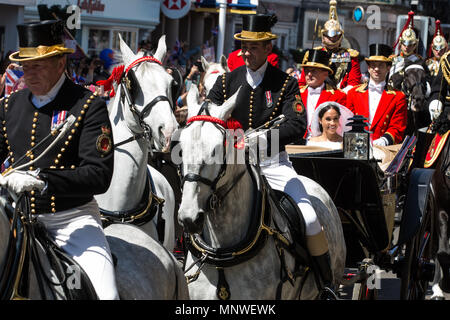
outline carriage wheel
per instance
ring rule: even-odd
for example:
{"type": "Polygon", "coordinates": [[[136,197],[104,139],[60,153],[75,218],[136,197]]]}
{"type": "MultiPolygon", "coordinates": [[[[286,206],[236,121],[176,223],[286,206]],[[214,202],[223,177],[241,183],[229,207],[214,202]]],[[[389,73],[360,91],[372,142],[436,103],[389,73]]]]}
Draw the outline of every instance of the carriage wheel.
{"type": "Polygon", "coordinates": [[[433,280],[434,272],[434,265],[431,261],[432,253],[431,229],[432,223],[431,218],[431,214],[428,210],[425,214],[418,232],[406,245],[405,259],[403,267],[401,271],[401,277],[400,300],[424,300],[428,289],[429,282],[433,280]]]}

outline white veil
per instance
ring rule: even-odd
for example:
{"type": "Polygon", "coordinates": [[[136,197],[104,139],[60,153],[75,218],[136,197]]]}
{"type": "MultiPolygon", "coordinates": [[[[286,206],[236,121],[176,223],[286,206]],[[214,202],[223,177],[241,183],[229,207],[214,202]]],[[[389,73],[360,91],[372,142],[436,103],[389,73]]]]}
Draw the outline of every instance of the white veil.
{"type": "Polygon", "coordinates": [[[325,107],[332,105],[340,109],[339,129],[338,127],[337,132],[340,136],[343,136],[343,133],[352,129],[350,126],[346,126],[349,118],[353,117],[354,113],[344,106],[336,102],[329,101],[321,104],[316,108],[312,117],[311,126],[311,136],[313,137],[322,135],[319,124],[319,112],[325,107]]]}

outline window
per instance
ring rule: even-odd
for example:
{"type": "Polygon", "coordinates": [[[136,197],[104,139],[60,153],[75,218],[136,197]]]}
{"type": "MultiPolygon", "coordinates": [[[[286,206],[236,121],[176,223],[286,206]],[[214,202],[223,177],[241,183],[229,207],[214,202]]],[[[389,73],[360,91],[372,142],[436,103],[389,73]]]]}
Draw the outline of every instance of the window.
{"type": "Polygon", "coordinates": [[[114,50],[120,50],[119,32],[121,34],[122,38],[127,44],[131,49],[133,52],[137,50],[136,37],[136,31],[113,30],[112,47],[110,47],[114,50]]]}
{"type": "Polygon", "coordinates": [[[88,55],[92,56],[94,54],[98,55],[102,50],[106,48],[110,48],[114,50],[120,50],[119,33],[121,34],[123,40],[126,42],[134,53],[137,49],[137,30],[124,30],[114,29],[112,30],[96,28],[89,28],[88,51],[88,55]]]}
{"type": "Polygon", "coordinates": [[[91,56],[94,54],[98,55],[102,50],[109,47],[110,39],[109,40],[110,34],[110,30],[96,29],[91,28],[89,31],[88,51],[88,55],[91,56]]]}

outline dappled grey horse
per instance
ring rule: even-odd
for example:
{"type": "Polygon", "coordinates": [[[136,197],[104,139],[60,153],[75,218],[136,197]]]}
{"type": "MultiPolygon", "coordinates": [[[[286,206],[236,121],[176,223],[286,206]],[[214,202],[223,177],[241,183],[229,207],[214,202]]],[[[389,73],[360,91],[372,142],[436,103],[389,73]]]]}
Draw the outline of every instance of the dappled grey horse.
{"type": "Polygon", "coordinates": [[[175,243],[175,227],[174,222],[175,198],[173,190],[165,177],[153,167],[147,165],[148,161],[148,153],[154,148],[158,151],[167,152],[170,147],[170,139],[173,132],[178,126],[171,105],[171,88],[173,79],[161,64],[166,51],[165,36],[162,36],[154,56],[144,56],[142,51],[136,56],[127,45],[120,36],[120,47],[125,70],[120,73],[121,79],[119,83],[114,83],[115,95],[108,104],[108,108],[115,145],[114,152],[114,171],[110,186],[106,193],[95,196],[102,213],[106,215],[124,219],[125,221],[136,222],[155,239],[160,239],[168,250],[173,250],[175,243]],[[145,217],[151,217],[150,213],[154,216],[151,220],[145,217]],[[163,229],[158,231],[157,226],[163,229]],[[160,216],[158,210],[162,211],[160,216]]]}
{"type": "MultiPolygon", "coordinates": [[[[314,276],[306,269],[296,265],[296,259],[284,246],[292,235],[286,228],[288,223],[281,218],[272,199],[268,197],[267,188],[258,172],[257,168],[245,162],[231,162],[225,155],[226,132],[225,127],[235,106],[237,92],[220,107],[211,103],[198,105],[198,89],[192,85],[188,95],[188,117],[190,124],[181,131],[179,149],[182,157],[184,180],[183,192],[178,219],[190,236],[187,240],[190,250],[187,256],[185,271],[188,279],[191,299],[314,299],[318,293],[314,276]]],[[[325,231],[328,241],[335,286],[338,286],[343,275],[346,255],[346,249],[339,215],[331,199],[324,189],[314,181],[304,177],[300,177],[325,231]]]]}

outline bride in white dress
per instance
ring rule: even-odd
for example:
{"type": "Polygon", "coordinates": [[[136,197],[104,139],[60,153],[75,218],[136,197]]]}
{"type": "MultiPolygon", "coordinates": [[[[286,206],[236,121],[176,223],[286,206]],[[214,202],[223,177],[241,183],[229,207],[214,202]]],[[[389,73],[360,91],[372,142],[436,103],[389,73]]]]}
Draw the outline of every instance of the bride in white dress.
{"type": "Polygon", "coordinates": [[[330,149],[342,149],[343,132],[351,130],[351,127],[347,126],[348,118],[352,118],[353,114],[350,110],[338,103],[332,101],[323,103],[317,107],[313,115],[311,126],[311,138],[307,141],[306,145],[311,146],[317,146],[330,149]]]}

